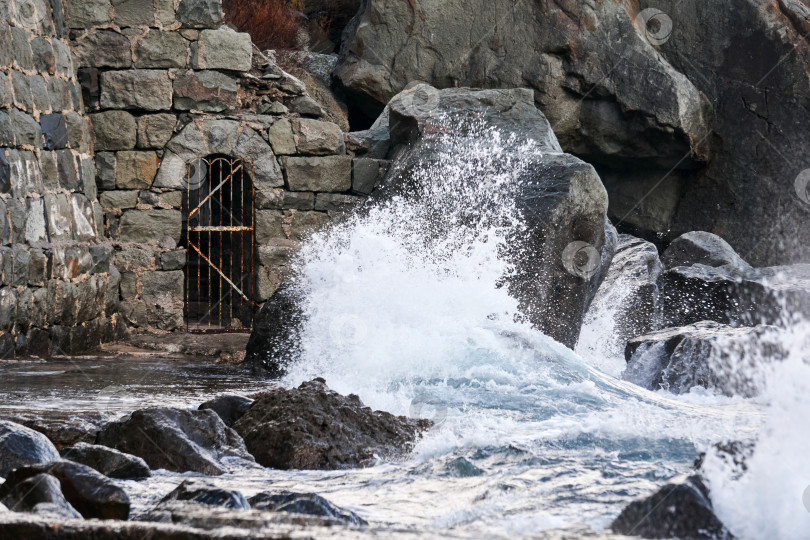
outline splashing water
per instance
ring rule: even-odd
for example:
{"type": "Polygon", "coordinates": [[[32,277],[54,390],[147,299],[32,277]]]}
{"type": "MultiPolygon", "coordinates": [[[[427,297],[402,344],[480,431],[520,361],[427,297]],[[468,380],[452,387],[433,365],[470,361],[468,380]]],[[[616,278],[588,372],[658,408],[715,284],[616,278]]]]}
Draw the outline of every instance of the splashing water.
{"type": "MultiPolygon", "coordinates": [[[[459,136],[442,135],[439,160],[421,164],[414,173],[415,183],[312,238],[301,252],[295,271],[305,299],[306,322],[301,332],[302,355],[283,381],[291,386],[320,375],[336,392],[358,394],[368,406],[400,414],[432,415],[438,424],[420,443],[408,463],[379,466],[363,487],[395,505],[367,518],[426,525],[430,527],[521,533],[582,522],[598,529],[604,528],[633,497],[649,494],[671,476],[690,471],[696,455],[718,441],[754,439],[762,421],[761,408],[776,394],[747,477],[730,481],[710,458],[711,485],[720,514],[741,538],[760,538],[755,532],[772,529],[787,538],[808,537],[807,516],[788,513],[802,511],[801,492],[810,481],[807,459],[792,476],[788,469],[806,455],[809,367],[800,361],[784,362],[785,373],[772,379],[770,394],[756,399],[728,398],[700,388],[679,396],[649,391],[619,379],[623,361],[613,351],[581,346],[583,358],[517,319],[517,303],[500,284],[512,269],[503,256],[510,236],[523,227],[513,196],[519,174],[540,154],[535,146],[481,127],[459,136]],[[764,529],[768,516],[782,515],[785,525],[764,529]],[[414,507],[403,502],[417,490],[420,503],[414,507]],[[784,505],[783,512],[768,513],[767,506],[784,505]],[[780,441],[796,450],[780,452],[780,441]],[[732,495],[742,487],[748,495],[732,495]]],[[[595,315],[583,332],[596,336],[610,312],[595,315]]]]}

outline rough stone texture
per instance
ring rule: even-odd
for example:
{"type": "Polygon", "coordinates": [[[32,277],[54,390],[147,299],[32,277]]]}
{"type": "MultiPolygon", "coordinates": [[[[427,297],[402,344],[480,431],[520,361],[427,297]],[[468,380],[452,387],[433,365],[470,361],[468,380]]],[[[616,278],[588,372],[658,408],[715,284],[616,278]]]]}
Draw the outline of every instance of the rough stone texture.
{"type": "Polygon", "coordinates": [[[0,499],[11,491],[17,484],[39,474],[48,474],[58,479],[66,500],[85,518],[126,520],[129,516],[130,502],[124,490],[109,479],[89,467],[66,460],[59,459],[51,462],[26,466],[17,469],[7,477],[6,483],[0,486],[0,499]]]}
{"type": "Polygon", "coordinates": [[[299,305],[301,295],[291,283],[283,283],[264,304],[254,320],[251,335],[246,348],[246,362],[259,372],[267,372],[274,377],[280,377],[285,373],[288,365],[297,358],[300,351],[300,344],[298,330],[303,321],[303,312],[299,305]]]}
{"type": "Polygon", "coordinates": [[[179,33],[157,30],[151,30],[135,45],[135,68],[186,68],[188,61],[188,43],[179,33]]]}
{"type": "Polygon", "coordinates": [[[787,353],[782,344],[778,328],[771,326],[763,326],[735,328],[710,321],[706,321],[680,328],[670,328],[634,338],[627,343],[625,354],[628,364],[623,378],[651,390],[663,389],[678,394],[687,392],[696,386],[712,389],[729,396],[741,396],[749,398],[758,395],[764,386],[764,375],[761,368],[771,362],[785,358],[787,353]]]}
{"type": "Polygon", "coordinates": [[[123,453],[108,447],[84,443],[80,443],[61,452],[63,458],[85,465],[110,478],[139,480],[150,477],[151,473],[149,468],[141,458],[123,453]]]}
{"type": "Polygon", "coordinates": [[[147,189],[151,186],[157,172],[159,164],[159,160],[155,152],[151,151],[123,151],[117,153],[115,176],[116,189],[147,189]]]}
{"type": "Polygon", "coordinates": [[[368,466],[376,462],[376,456],[392,456],[408,452],[421,432],[430,427],[430,422],[423,420],[411,420],[364,407],[357,396],[342,396],[328,389],[322,379],[316,379],[291,390],[279,388],[260,394],[249,410],[235,425],[234,429],[243,436],[247,448],[261,465],[281,469],[338,469],[368,466]]]}
{"type": "Polygon", "coordinates": [[[120,240],[126,242],[133,242],[144,243],[155,242],[160,238],[167,235],[173,238],[175,242],[179,242],[181,233],[182,221],[182,215],[180,211],[174,210],[157,210],[145,211],[133,210],[125,213],[122,217],[120,223],[120,240]]]}
{"type": "Polygon", "coordinates": [[[645,538],[684,538],[714,540],[720,539],[729,540],[733,537],[714,513],[707,487],[699,476],[682,476],[673,479],[654,494],[630,503],[609,526],[614,533],[638,536],[645,538]]]}
{"type": "Polygon", "coordinates": [[[138,199],[138,191],[105,191],[100,195],[99,200],[102,207],[109,210],[118,209],[124,210],[133,208],[136,206],[138,199]]]}
{"type": "Polygon", "coordinates": [[[195,479],[193,480],[186,480],[175,489],[163,498],[160,503],[179,502],[183,502],[228,508],[233,509],[249,509],[251,506],[243,495],[238,491],[224,489],[216,487],[213,483],[203,480],[195,479]]]}
{"type": "Polygon", "coordinates": [[[223,16],[221,0],[182,0],[179,4],[176,15],[178,21],[182,23],[184,27],[193,28],[212,28],[217,26],[223,22],[223,16]]]}
{"type": "Polygon", "coordinates": [[[192,47],[192,66],[196,69],[215,69],[239,71],[250,71],[252,61],[252,42],[249,34],[235,32],[229,28],[224,27],[216,30],[204,30],[200,32],[199,39],[192,47]]]}
{"type": "Polygon", "coordinates": [[[288,188],[293,191],[339,192],[351,190],[351,158],[347,156],[328,156],[326,157],[283,157],[282,162],[288,188]]]}
{"type": "Polygon", "coordinates": [[[215,412],[210,410],[196,411],[162,408],[137,410],[129,418],[109,424],[98,436],[97,442],[143,458],[152,469],[164,469],[180,472],[192,471],[213,476],[227,472],[220,460],[227,457],[252,461],[243,442],[235,432],[226,426],[215,412]]]}
{"type": "Polygon", "coordinates": [[[156,114],[152,115],[145,115],[138,118],[137,123],[137,147],[143,149],[162,149],[169,141],[174,131],[177,120],[175,116],[171,114],[156,114]]]}
{"type": "Polygon", "coordinates": [[[685,234],[674,240],[661,256],[661,261],[667,269],[683,266],[692,266],[696,264],[700,264],[712,267],[726,267],[731,270],[743,273],[751,271],[752,267],[740,257],[728,243],[718,236],[708,232],[694,231],[685,234]]]}
{"type": "Polygon", "coordinates": [[[95,151],[116,150],[132,150],[135,146],[137,135],[137,126],[134,117],[125,111],[107,111],[89,116],[92,126],[95,151]]]}
{"type": "Polygon", "coordinates": [[[348,525],[359,526],[368,525],[366,521],[353,512],[338,507],[319,495],[311,493],[299,493],[286,491],[278,492],[263,492],[251,497],[249,501],[251,506],[256,509],[277,512],[284,512],[325,517],[335,519],[348,525]]]}
{"type": "Polygon", "coordinates": [[[309,119],[294,119],[293,124],[294,132],[297,137],[297,148],[299,153],[307,155],[322,155],[337,154],[343,147],[343,135],[339,127],[333,123],[309,119]]]}
{"type": "Polygon", "coordinates": [[[274,153],[278,155],[291,155],[297,152],[296,144],[292,130],[291,122],[285,118],[280,118],[267,130],[268,138],[274,153]]]}
{"type": "Polygon", "coordinates": [[[230,394],[223,394],[200,405],[199,410],[212,409],[223,421],[228,427],[232,427],[238,419],[244,415],[253,403],[253,400],[242,396],[230,394]]]}
{"type": "Polygon", "coordinates": [[[13,422],[0,420],[0,477],[7,477],[12,470],[22,466],[52,461],[59,458],[57,450],[47,437],[38,432],[13,422]]]}
{"type": "Polygon", "coordinates": [[[58,479],[48,474],[38,474],[19,482],[7,490],[1,501],[13,511],[18,512],[28,512],[40,515],[45,514],[63,519],[82,519],[81,515],[75,510],[65,498],[62,492],[60,483],[58,479]]]}
{"type": "Polygon", "coordinates": [[[352,160],[352,191],[364,195],[369,195],[379,184],[387,173],[390,162],[371,158],[357,158],[352,160]]]}
{"type": "Polygon", "coordinates": [[[113,30],[100,29],[92,31],[85,37],[77,41],[77,52],[81,66],[116,68],[129,68],[132,64],[131,44],[126,36],[113,30]]]}
{"type": "Polygon", "coordinates": [[[228,75],[214,71],[194,71],[188,70],[177,73],[174,83],[174,107],[179,110],[194,110],[206,112],[220,112],[237,107],[239,104],[237,91],[238,87],[236,80],[228,75]]]}
{"type": "Polygon", "coordinates": [[[166,110],[170,109],[172,105],[172,84],[167,71],[145,70],[112,71],[101,73],[101,104],[103,108],[118,109],[143,109],[151,111],[166,110]]]}

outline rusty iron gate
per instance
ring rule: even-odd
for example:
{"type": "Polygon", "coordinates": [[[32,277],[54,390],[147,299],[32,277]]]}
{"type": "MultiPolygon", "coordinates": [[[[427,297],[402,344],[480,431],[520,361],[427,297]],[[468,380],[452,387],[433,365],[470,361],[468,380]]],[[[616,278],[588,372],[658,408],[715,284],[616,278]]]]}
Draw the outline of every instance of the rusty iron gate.
{"type": "Polygon", "coordinates": [[[184,225],[184,242],[187,250],[185,314],[188,332],[250,332],[256,308],[253,271],[254,251],[253,171],[251,162],[226,156],[209,156],[188,164],[184,186],[183,207],[185,216],[184,225]]]}

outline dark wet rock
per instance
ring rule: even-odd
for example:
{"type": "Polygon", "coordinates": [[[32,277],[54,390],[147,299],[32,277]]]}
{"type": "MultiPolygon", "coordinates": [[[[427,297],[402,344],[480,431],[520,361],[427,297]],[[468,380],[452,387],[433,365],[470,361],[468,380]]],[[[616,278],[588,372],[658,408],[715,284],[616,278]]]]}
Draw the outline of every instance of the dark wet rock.
{"type": "Polygon", "coordinates": [[[611,339],[615,351],[621,352],[629,339],[659,329],[662,322],[662,306],[660,290],[657,283],[662,271],[662,266],[657,249],[652,243],[627,235],[619,235],[617,249],[606,275],[596,294],[586,317],[586,324],[602,324],[594,318],[599,314],[607,312],[611,314],[613,325],[611,339]]]}
{"type": "Polygon", "coordinates": [[[204,410],[208,409],[212,410],[219,415],[219,416],[228,427],[233,427],[237,420],[243,416],[248,410],[253,402],[253,400],[242,396],[230,394],[223,394],[200,405],[199,409],[204,410]]]}
{"type": "Polygon", "coordinates": [[[82,517],[64,497],[59,480],[53,476],[44,473],[32,476],[13,485],[2,497],[2,503],[14,512],[27,512],[65,519],[82,519],[82,517]]]}
{"type": "Polygon", "coordinates": [[[246,349],[246,362],[255,368],[263,370],[273,377],[279,377],[284,374],[288,365],[297,357],[300,350],[299,330],[303,320],[303,311],[299,306],[300,294],[292,283],[282,283],[272,296],[267,300],[254,320],[252,331],[246,349]]]}
{"type": "Polygon", "coordinates": [[[673,479],[653,495],[631,502],[611,524],[610,528],[615,533],[654,539],[677,538],[716,540],[729,540],[734,538],[714,513],[708,490],[699,476],[681,476],[673,479]]]}
{"type": "Polygon", "coordinates": [[[3,499],[19,485],[30,478],[43,474],[51,475],[59,481],[64,498],[85,518],[110,519],[126,520],[129,516],[130,502],[126,492],[108,478],[87,466],[65,460],[59,460],[42,464],[21,467],[12,472],[0,488],[0,499],[3,499]]]}
{"type": "Polygon", "coordinates": [[[93,443],[102,426],[105,422],[100,413],[74,413],[70,411],[50,411],[46,414],[35,412],[27,412],[15,411],[6,415],[9,420],[25,426],[46,436],[58,450],[68,448],[82,442],[87,443],[93,443]]]}
{"type": "Polygon", "coordinates": [[[124,453],[106,446],[79,443],[75,446],[61,452],[63,458],[88,466],[110,478],[143,480],[151,476],[151,472],[145,461],[138,457],[124,453]]]}
{"type": "Polygon", "coordinates": [[[10,472],[18,467],[52,461],[59,458],[59,453],[51,442],[46,436],[29,428],[10,421],[0,420],[0,477],[7,477],[10,472]]]}
{"type": "Polygon", "coordinates": [[[682,235],[673,241],[660,257],[665,268],[669,269],[681,266],[692,266],[696,264],[700,264],[711,267],[725,267],[742,275],[753,270],[751,266],[741,258],[728,243],[720,237],[711,233],[699,231],[694,231],[682,235]]]}
{"type": "Polygon", "coordinates": [[[171,502],[184,502],[235,509],[249,509],[251,506],[240,491],[219,488],[210,482],[202,480],[195,479],[193,480],[187,480],[182,483],[174,490],[161,500],[161,504],[171,502]]]}
{"type": "Polygon", "coordinates": [[[483,470],[476,466],[464,457],[459,457],[454,459],[448,464],[446,469],[449,476],[462,478],[480,476],[484,474],[483,470]]]}
{"type": "Polygon", "coordinates": [[[260,493],[250,498],[249,503],[254,509],[278,512],[284,512],[332,518],[350,525],[363,526],[369,524],[353,512],[339,508],[328,500],[316,494],[308,493],[297,493],[288,491],[274,492],[268,492],[260,493]]]}
{"type": "Polygon", "coordinates": [[[665,389],[674,393],[684,393],[697,386],[716,390],[730,396],[754,397],[763,389],[764,381],[763,365],[786,358],[788,352],[784,349],[778,328],[772,326],[740,327],[736,328],[710,321],[704,321],[689,326],[665,329],[631,339],[627,344],[625,355],[628,365],[623,378],[651,390],[665,389]]]}
{"type": "Polygon", "coordinates": [[[429,421],[396,417],[386,412],[372,410],[364,406],[356,396],[343,396],[329,390],[322,378],[303,383],[296,389],[277,388],[260,394],[248,412],[233,427],[244,439],[247,447],[260,465],[280,469],[309,469],[330,470],[370,466],[376,462],[378,456],[384,458],[409,452],[420,433],[431,426],[429,421]]]}
{"type": "Polygon", "coordinates": [[[225,473],[226,468],[222,461],[230,459],[253,461],[242,440],[231,428],[227,427],[213,410],[194,411],[168,408],[150,408],[136,411],[123,419],[112,423],[99,433],[97,443],[140,457],[154,470],[163,469],[179,472],[193,471],[213,476],[225,473]]]}
{"type": "Polygon", "coordinates": [[[747,463],[748,459],[752,456],[755,449],[755,442],[751,441],[727,441],[714,444],[708,452],[702,452],[694,462],[694,468],[700,472],[705,464],[708,454],[712,454],[725,463],[733,473],[732,478],[738,478],[748,470],[747,463]]]}

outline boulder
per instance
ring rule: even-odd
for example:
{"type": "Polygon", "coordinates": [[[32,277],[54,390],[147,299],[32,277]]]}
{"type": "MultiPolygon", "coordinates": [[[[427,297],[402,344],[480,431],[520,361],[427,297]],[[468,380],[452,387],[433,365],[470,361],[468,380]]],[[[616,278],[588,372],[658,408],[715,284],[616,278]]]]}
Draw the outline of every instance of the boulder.
{"type": "Polygon", "coordinates": [[[715,268],[727,268],[742,275],[753,270],[751,266],[741,258],[727,242],[717,235],[701,231],[694,231],[682,235],[673,241],[662,254],[661,261],[665,268],[670,269],[681,266],[691,266],[699,264],[715,268]]]}
{"type": "Polygon", "coordinates": [[[411,449],[420,433],[430,427],[431,422],[423,420],[413,420],[364,407],[357,396],[342,396],[328,389],[322,378],[301,384],[297,389],[277,388],[260,394],[248,412],[233,427],[244,439],[247,447],[260,465],[280,469],[302,469],[331,470],[372,466],[378,459],[406,453],[411,449]]]}
{"type": "Polygon", "coordinates": [[[4,500],[21,483],[35,476],[45,474],[55,477],[59,481],[64,498],[85,518],[126,520],[129,516],[130,502],[126,493],[112,481],[89,467],[66,460],[60,460],[42,464],[21,467],[12,472],[0,489],[0,499],[4,500]]]}
{"type": "Polygon", "coordinates": [[[0,419],[0,477],[7,477],[12,470],[22,466],[47,462],[59,459],[59,453],[51,442],[45,435],[16,423],[0,419]]]}
{"type": "Polygon", "coordinates": [[[151,477],[151,471],[143,459],[116,450],[109,447],[84,443],[80,443],[70,448],[62,451],[62,457],[87,466],[111,478],[139,480],[151,477]]]}
{"type": "Polygon", "coordinates": [[[652,243],[627,235],[619,235],[617,249],[606,275],[596,294],[585,319],[585,326],[598,326],[600,340],[605,334],[610,335],[609,349],[621,354],[628,340],[634,337],[645,334],[660,328],[662,316],[662,305],[660,291],[657,283],[662,271],[662,266],[657,249],[652,243]],[[602,320],[606,315],[610,320],[602,320]]]}
{"type": "Polygon", "coordinates": [[[230,394],[223,394],[200,405],[199,410],[211,409],[222,419],[226,426],[232,427],[238,419],[242,417],[249,409],[253,402],[253,400],[242,396],[230,394]]]}
{"type": "Polygon", "coordinates": [[[712,389],[729,396],[754,397],[764,388],[764,374],[761,368],[770,362],[786,358],[788,353],[784,348],[778,328],[771,326],[741,327],[736,328],[710,321],[704,321],[691,325],[678,328],[669,328],[631,339],[627,344],[625,354],[628,365],[622,378],[651,390],[664,389],[678,394],[687,392],[696,386],[712,389]]]}
{"type": "Polygon", "coordinates": [[[82,519],[81,515],[70,504],[64,497],[59,480],[53,476],[43,473],[29,477],[13,485],[2,498],[2,503],[15,512],[26,512],[64,519],[82,519]]]}
{"type": "Polygon", "coordinates": [[[152,470],[163,469],[179,472],[193,471],[212,476],[224,474],[227,470],[223,460],[234,459],[243,461],[253,461],[243,442],[233,430],[225,425],[217,414],[211,410],[194,411],[168,408],[150,408],[136,411],[129,416],[108,425],[99,434],[96,442],[142,458],[152,470]]]}
{"type": "Polygon", "coordinates": [[[681,538],[713,540],[731,540],[733,536],[714,513],[707,488],[699,476],[680,476],[672,479],[653,495],[635,501],[629,504],[612,523],[610,527],[614,533],[651,538],[681,538]]]}
{"type": "Polygon", "coordinates": [[[307,493],[298,493],[287,491],[279,492],[265,492],[257,494],[249,499],[250,506],[255,509],[277,512],[284,512],[317,516],[339,520],[347,525],[364,526],[369,524],[353,512],[342,509],[317,494],[307,493]]]}
{"type": "Polygon", "coordinates": [[[241,492],[219,488],[215,486],[210,482],[203,480],[193,479],[195,480],[185,480],[174,490],[161,500],[160,504],[174,502],[183,502],[228,508],[233,509],[247,509],[252,508],[241,492]]]}
{"type": "Polygon", "coordinates": [[[274,293],[264,304],[254,320],[250,337],[246,349],[246,362],[258,372],[265,372],[272,377],[281,377],[289,366],[298,356],[300,349],[299,329],[304,320],[304,313],[300,306],[301,293],[290,283],[282,283],[274,293]]]}

